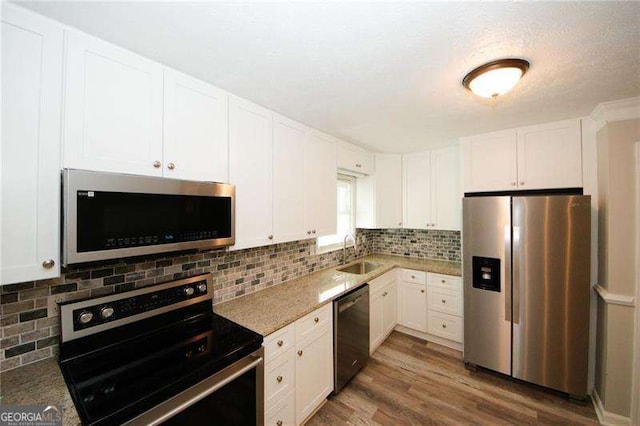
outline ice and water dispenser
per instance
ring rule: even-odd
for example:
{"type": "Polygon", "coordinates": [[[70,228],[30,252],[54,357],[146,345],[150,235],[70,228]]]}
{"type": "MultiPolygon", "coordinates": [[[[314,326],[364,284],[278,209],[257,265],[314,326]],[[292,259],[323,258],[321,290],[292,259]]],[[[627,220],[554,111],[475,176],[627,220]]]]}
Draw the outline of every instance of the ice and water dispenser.
{"type": "Polygon", "coordinates": [[[500,273],[500,259],[484,257],[474,256],[472,258],[473,280],[473,287],[479,289],[500,292],[501,290],[500,284],[501,280],[500,273]]]}

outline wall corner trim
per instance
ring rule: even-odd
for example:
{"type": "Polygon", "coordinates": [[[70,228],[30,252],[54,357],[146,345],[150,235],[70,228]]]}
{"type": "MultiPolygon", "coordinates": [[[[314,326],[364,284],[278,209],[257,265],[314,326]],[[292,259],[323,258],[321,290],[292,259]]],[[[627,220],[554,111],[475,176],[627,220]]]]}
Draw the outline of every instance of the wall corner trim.
{"type": "Polygon", "coordinates": [[[596,121],[596,131],[600,130],[604,125],[610,122],[620,121],[637,118],[640,118],[640,97],[634,97],[625,99],[601,103],[595,108],[591,114],[591,117],[596,121]]]}
{"type": "Polygon", "coordinates": [[[604,287],[599,284],[595,284],[593,288],[597,293],[606,303],[610,304],[614,304],[633,307],[635,304],[635,297],[626,295],[616,294],[608,292],[604,287]]]}
{"type": "Polygon", "coordinates": [[[631,425],[631,418],[627,417],[613,413],[607,412],[604,408],[604,406],[596,390],[594,388],[591,397],[600,425],[631,425]]]}

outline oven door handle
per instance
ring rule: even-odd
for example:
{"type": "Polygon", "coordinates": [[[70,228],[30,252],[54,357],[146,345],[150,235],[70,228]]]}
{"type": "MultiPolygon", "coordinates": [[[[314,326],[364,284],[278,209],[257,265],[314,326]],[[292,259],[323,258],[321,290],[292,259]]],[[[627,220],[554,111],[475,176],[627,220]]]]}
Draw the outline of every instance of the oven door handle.
{"type": "Polygon", "coordinates": [[[135,426],[140,425],[159,425],[204,398],[256,367],[263,363],[263,356],[251,355],[238,361],[230,366],[179,394],[160,405],[131,420],[127,425],[135,426]]]}

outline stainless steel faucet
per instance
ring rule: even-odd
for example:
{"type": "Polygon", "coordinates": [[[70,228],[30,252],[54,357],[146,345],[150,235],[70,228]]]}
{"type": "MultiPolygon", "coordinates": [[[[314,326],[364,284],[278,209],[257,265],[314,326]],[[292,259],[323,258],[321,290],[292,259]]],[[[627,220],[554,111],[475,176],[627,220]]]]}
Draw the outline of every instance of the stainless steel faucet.
{"type": "Polygon", "coordinates": [[[343,243],[343,256],[342,265],[346,264],[346,247],[347,241],[350,236],[353,241],[353,245],[355,250],[357,250],[357,243],[356,239],[354,235],[350,233],[347,233],[344,238],[343,243]]]}

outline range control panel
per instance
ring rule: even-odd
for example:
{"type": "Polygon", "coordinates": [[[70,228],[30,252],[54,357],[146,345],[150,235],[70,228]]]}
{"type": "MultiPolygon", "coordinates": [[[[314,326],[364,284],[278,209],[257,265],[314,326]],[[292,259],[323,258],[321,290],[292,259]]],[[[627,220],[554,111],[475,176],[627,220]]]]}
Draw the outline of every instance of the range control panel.
{"type": "Polygon", "coordinates": [[[61,319],[63,331],[63,342],[65,331],[67,336],[79,334],[72,338],[80,337],[92,334],[92,328],[100,331],[166,312],[208,299],[212,299],[212,284],[211,273],[203,276],[195,277],[147,287],[129,292],[76,302],[61,305],[61,319]],[[113,327],[103,327],[112,323],[113,327]]]}

